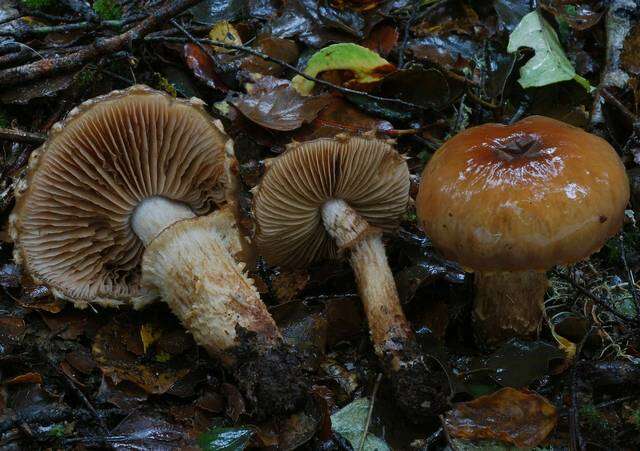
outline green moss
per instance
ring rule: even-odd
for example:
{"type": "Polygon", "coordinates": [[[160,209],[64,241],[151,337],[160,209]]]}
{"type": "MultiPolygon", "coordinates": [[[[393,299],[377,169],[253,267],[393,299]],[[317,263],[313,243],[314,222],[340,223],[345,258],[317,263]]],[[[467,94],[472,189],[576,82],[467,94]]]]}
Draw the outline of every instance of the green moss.
{"type": "Polygon", "coordinates": [[[172,96],[177,98],[177,92],[175,86],[166,78],[159,73],[155,73],[156,80],[156,86],[157,88],[166,92],[172,96]]]}
{"type": "Polygon", "coordinates": [[[46,10],[50,9],[56,5],[56,0],[21,0],[21,3],[26,7],[33,10],[46,10]]]}
{"type": "Polygon", "coordinates": [[[579,412],[581,421],[585,423],[593,432],[601,434],[606,434],[611,432],[611,427],[609,423],[605,417],[600,413],[595,405],[591,404],[583,404],[580,408],[579,412]]]}
{"type": "Polygon", "coordinates": [[[8,128],[9,126],[9,121],[5,113],[1,110],[0,111],[0,128],[8,128]]]}
{"type": "Polygon", "coordinates": [[[49,429],[48,434],[53,437],[61,438],[65,436],[66,432],[66,429],[64,424],[60,423],[54,425],[49,429]]]}
{"type": "Polygon", "coordinates": [[[639,409],[635,409],[631,414],[629,419],[630,423],[634,426],[636,430],[640,431],[640,407],[639,409]]]}
{"type": "Polygon", "coordinates": [[[106,20],[117,20],[121,19],[122,13],[122,9],[120,5],[113,0],[96,0],[93,4],[93,8],[96,13],[101,19],[106,20]]]}

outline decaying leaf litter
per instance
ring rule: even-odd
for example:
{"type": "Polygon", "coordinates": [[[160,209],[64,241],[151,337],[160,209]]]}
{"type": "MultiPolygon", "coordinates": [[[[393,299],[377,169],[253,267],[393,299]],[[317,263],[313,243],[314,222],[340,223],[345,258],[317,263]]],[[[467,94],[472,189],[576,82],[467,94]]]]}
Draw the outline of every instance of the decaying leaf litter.
{"type": "Polygon", "coordinates": [[[636,222],[640,200],[640,4],[634,0],[591,1],[335,0],[148,1],[8,0],[0,2],[0,104],[2,244],[0,334],[0,443],[5,448],[241,449],[252,447],[288,449],[506,449],[511,447],[637,449],[640,432],[639,288],[640,236],[636,222]],[[265,172],[292,143],[354,135],[389,142],[407,159],[409,196],[416,199],[423,167],[443,143],[467,128],[492,122],[513,124],[530,115],[544,115],[600,135],[615,149],[626,169],[631,191],[622,229],[586,261],[549,270],[540,338],[516,339],[489,348],[472,332],[474,276],[446,258],[420,229],[413,202],[401,217],[400,228],[384,235],[384,246],[401,305],[424,355],[425,373],[445,381],[442,392],[450,392],[443,409],[422,406],[420,416],[407,414],[384,362],[377,357],[352,271],[347,261],[317,262],[308,267],[278,267],[259,257],[248,276],[278,327],[284,343],[298,350],[305,376],[304,401],[285,413],[257,403],[243,375],[207,353],[162,302],[141,310],[101,308],[96,302],[78,310],[35,281],[15,261],[8,223],[30,154],[45,140],[53,125],[85,100],[142,83],[171,97],[203,99],[208,116],[220,120],[225,133],[233,140],[239,180],[237,229],[252,237],[257,225],[251,200],[265,172]]]}

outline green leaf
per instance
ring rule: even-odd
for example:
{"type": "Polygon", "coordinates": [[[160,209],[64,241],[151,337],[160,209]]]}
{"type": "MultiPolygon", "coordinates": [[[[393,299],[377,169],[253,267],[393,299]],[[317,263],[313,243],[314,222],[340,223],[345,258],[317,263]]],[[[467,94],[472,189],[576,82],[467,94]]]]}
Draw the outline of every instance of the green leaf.
{"type": "MultiPolygon", "coordinates": [[[[320,72],[331,70],[347,70],[352,72],[354,77],[349,83],[358,83],[363,84],[372,83],[380,80],[384,74],[395,70],[394,66],[374,52],[367,48],[351,43],[341,43],[328,46],[315,53],[309,60],[303,73],[315,78],[320,72]]],[[[315,82],[308,80],[298,74],[292,80],[292,85],[301,95],[309,95],[313,89],[315,82]]]]}
{"type": "Polygon", "coordinates": [[[215,427],[198,437],[198,444],[200,448],[206,451],[241,451],[245,450],[248,443],[254,434],[254,430],[247,427],[228,428],[222,427],[215,427]]]}
{"type": "MultiPolygon", "coordinates": [[[[360,397],[331,416],[331,421],[333,430],[341,435],[349,441],[354,449],[359,449],[360,444],[366,423],[370,404],[369,399],[360,397]]],[[[391,451],[391,448],[382,440],[370,433],[368,433],[366,437],[363,449],[365,451],[391,451]]]]}
{"type": "Polygon", "coordinates": [[[586,79],[576,74],[575,70],[563,51],[555,31],[551,26],[536,10],[523,17],[521,21],[510,35],[507,51],[511,53],[517,52],[520,47],[531,47],[535,52],[535,56],[521,68],[519,82],[523,88],[544,86],[563,81],[574,80],[580,84],[589,92],[594,89],[586,79]]]}

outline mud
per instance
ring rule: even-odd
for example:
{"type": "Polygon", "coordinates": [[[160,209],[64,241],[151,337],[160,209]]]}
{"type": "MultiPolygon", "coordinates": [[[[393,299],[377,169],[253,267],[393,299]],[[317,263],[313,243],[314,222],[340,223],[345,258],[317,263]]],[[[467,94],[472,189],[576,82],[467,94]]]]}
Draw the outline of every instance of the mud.
{"type": "MultiPolygon", "coordinates": [[[[387,376],[391,381],[392,390],[396,404],[405,414],[410,421],[415,423],[443,412],[448,408],[450,392],[450,386],[446,374],[436,361],[425,356],[421,351],[417,343],[410,343],[402,352],[402,366],[395,371],[389,369],[392,365],[386,364],[387,376]]],[[[390,355],[388,361],[392,361],[390,355]]],[[[399,354],[395,353],[396,359],[399,354]]]]}
{"type": "Polygon", "coordinates": [[[284,414],[301,408],[308,398],[307,387],[312,386],[309,382],[310,373],[305,364],[307,360],[304,353],[283,342],[274,347],[267,347],[261,344],[255,334],[241,328],[237,327],[239,345],[230,351],[236,363],[232,366],[232,371],[240,389],[248,402],[250,413],[258,418],[271,417],[275,415],[284,414]]]}

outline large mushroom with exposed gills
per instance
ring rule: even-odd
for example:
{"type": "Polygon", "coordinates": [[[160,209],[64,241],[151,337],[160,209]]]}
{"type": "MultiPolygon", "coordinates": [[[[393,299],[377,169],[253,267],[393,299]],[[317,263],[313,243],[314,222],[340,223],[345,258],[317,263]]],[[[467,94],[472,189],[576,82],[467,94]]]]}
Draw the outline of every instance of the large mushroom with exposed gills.
{"type": "Polygon", "coordinates": [[[588,257],[601,248],[608,239],[620,230],[629,198],[629,185],[624,166],[614,149],[604,139],[562,122],[542,116],[531,116],[511,125],[487,124],[467,129],[447,141],[434,155],[424,169],[416,203],[421,225],[436,247],[449,259],[454,260],[475,273],[475,304],[473,314],[476,333],[482,343],[494,346],[512,337],[531,338],[537,335],[543,315],[543,302],[548,283],[545,271],[556,265],[572,264],[588,257]]]}
{"type": "Polygon", "coordinates": [[[433,414],[445,407],[448,390],[443,372],[420,352],[412,327],[403,312],[392,273],[388,264],[382,237],[384,231],[394,231],[409,203],[409,171],[405,160],[390,143],[370,136],[354,137],[340,135],[332,139],[322,139],[290,145],[285,153],[268,163],[268,169],[254,192],[253,210],[256,223],[255,241],[260,252],[270,264],[293,268],[309,266],[314,261],[346,257],[354,271],[375,351],[394,387],[396,399],[405,410],[417,415],[433,414]]]}
{"type": "Polygon", "coordinates": [[[45,144],[31,155],[25,180],[18,185],[16,206],[11,216],[12,235],[15,241],[15,257],[33,278],[49,286],[54,294],[81,307],[91,304],[114,306],[128,304],[139,308],[158,298],[163,300],[202,346],[235,374],[246,395],[273,413],[290,409],[302,399],[304,391],[300,358],[286,344],[243,266],[252,251],[236,224],[236,166],[232,143],[218,123],[207,114],[200,99],[181,100],[140,85],[87,101],[73,110],[63,122],[54,125],[45,144]]]}

